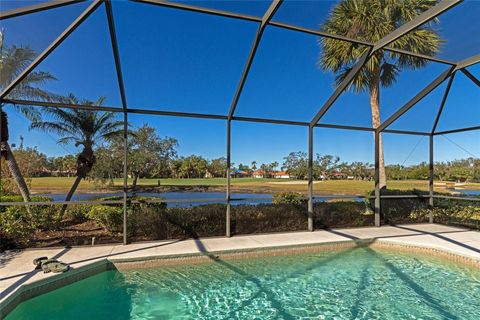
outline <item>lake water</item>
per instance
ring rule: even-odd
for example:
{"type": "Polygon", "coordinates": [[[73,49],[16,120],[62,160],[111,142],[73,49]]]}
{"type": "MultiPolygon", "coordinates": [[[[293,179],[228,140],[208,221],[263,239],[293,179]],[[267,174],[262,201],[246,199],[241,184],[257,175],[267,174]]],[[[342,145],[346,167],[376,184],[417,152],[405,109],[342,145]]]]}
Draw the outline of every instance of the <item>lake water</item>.
{"type": "Polygon", "coordinates": [[[459,189],[455,189],[455,191],[469,196],[480,196],[480,190],[469,190],[459,189]]]}
{"type": "MultiPolygon", "coordinates": [[[[144,192],[138,192],[130,194],[132,195],[150,197],[157,197],[169,200],[177,200],[180,202],[168,202],[167,207],[185,207],[216,203],[226,203],[225,197],[225,193],[221,192],[166,192],[162,193],[144,192]],[[195,200],[193,201],[189,201],[185,202],[185,200],[195,200]]],[[[267,193],[256,194],[248,193],[232,193],[230,198],[239,200],[232,201],[232,205],[249,204],[268,204],[272,203],[273,194],[267,193]]],[[[93,201],[102,198],[118,196],[122,196],[123,192],[115,192],[113,193],[78,193],[73,196],[72,201],[93,201]]],[[[66,195],[62,193],[63,194],[41,194],[41,196],[46,196],[51,198],[55,201],[64,201],[66,195]]],[[[324,201],[330,199],[330,197],[315,197],[315,201],[324,201]]],[[[352,200],[359,201],[364,201],[360,198],[352,198],[352,200]]]]}
{"type": "MultiPolygon", "coordinates": [[[[171,200],[177,200],[180,202],[168,202],[167,207],[185,207],[216,203],[226,203],[225,197],[225,193],[221,192],[166,192],[162,193],[148,192],[139,192],[135,193],[131,193],[131,195],[150,197],[156,197],[171,200]],[[187,200],[195,200],[193,201],[185,201],[187,200]]],[[[231,199],[240,199],[230,202],[235,205],[271,204],[273,196],[269,193],[231,193],[231,199]]],[[[118,196],[122,196],[123,192],[113,192],[111,193],[78,193],[73,196],[72,201],[93,201],[102,198],[118,196]]],[[[469,196],[480,196],[480,190],[455,189],[456,192],[469,196]]],[[[50,197],[54,201],[63,201],[66,195],[63,193],[55,193],[53,194],[40,194],[38,195],[50,197]]],[[[314,201],[318,202],[330,200],[332,196],[315,196],[314,201]]],[[[364,199],[352,196],[346,200],[362,201],[364,199]]]]}

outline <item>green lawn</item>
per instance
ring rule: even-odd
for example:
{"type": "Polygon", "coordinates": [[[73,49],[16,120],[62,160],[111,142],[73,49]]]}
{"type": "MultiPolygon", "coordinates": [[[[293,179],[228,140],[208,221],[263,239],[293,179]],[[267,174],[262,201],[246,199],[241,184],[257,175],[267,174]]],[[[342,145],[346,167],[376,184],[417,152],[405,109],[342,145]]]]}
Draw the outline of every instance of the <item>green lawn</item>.
{"type": "MultiPolygon", "coordinates": [[[[231,179],[232,191],[243,192],[278,192],[287,191],[306,192],[307,188],[306,181],[294,180],[272,179],[240,178],[231,179]]],[[[373,189],[374,185],[373,181],[341,180],[329,180],[314,183],[314,192],[317,194],[344,194],[348,195],[359,194],[364,194],[373,189]]],[[[173,186],[184,187],[207,186],[213,191],[220,190],[224,190],[226,182],[226,178],[205,178],[203,179],[140,179],[137,185],[145,187],[157,187],[160,180],[160,186],[173,186]]],[[[31,189],[33,193],[52,192],[66,192],[72,185],[74,178],[62,177],[41,177],[41,178],[31,178],[31,189]]],[[[428,181],[422,180],[406,180],[404,181],[388,181],[388,187],[394,189],[410,189],[414,188],[428,190],[428,181]]],[[[79,192],[90,192],[98,190],[102,188],[92,182],[86,181],[81,181],[79,188],[79,192]]],[[[115,179],[113,188],[103,187],[104,190],[113,189],[120,189],[123,183],[123,179],[115,179]]],[[[480,189],[480,183],[472,183],[466,187],[476,189],[480,189]]],[[[445,191],[442,187],[435,188],[439,191],[445,191]]],[[[129,179],[129,186],[133,182],[129,179]]]]}

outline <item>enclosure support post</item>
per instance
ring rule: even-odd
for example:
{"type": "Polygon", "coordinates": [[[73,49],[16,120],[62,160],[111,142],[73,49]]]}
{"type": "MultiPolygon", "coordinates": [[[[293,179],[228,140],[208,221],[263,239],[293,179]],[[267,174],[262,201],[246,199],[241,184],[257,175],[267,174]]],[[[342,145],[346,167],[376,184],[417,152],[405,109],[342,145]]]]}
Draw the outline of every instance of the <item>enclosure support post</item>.
{"type": "Polygon", "coordinates": [[[308,145],[308,231],[314,231],[313,220],[313,130],[314,126],[309,126],[308,145]]]}
{"type": "MultiPolygon", "coordinates": [[[[433,186],[434,178],[434,153],[433,155],[434,147],[434,136],[432,133],[429,138],[429,207],[433,209],[434,203],[434,199],[433,195],[434,191],[434,184],[433,186]]],[[[429,223],[433,223],[433,211],[430,211],[429,216],[429,223]]]]}
{"type": "MultiPolygon", "coordinates": [[[[2,180],[2,165],[1,156],[0,158],[0,203],[1,201],[3,189],[2,180]]],[[[1,142],[3,138],[2,132],[2,127],[1,123],[2,123],[1,119],[1,115],[3,110],[3,102],[0,101],[0,142],[1,142]]],[[[0,151],[1,153],[1,149],[0,151]]]]}
{"type": "Polygon", "coordinates": [[[127,160],[128,150],[128,115],[126,111],[124,114],[124,128],[123,132],[124,136],[124,146],[123,177],[123,243],[124,245],[128,244],[127,233],[127,208],[128,186],[128,182],[127,178],[128,178],[127,172],[128,168],[127,160]]]}
{"type": "Polygon", "coordinates": [[[380,203],[381,205],[380,192],[380,176],[379,153],[380,149],[379,144],[380,133],[377,129],[374,133],[375,155],[375,175],[374,173],[375,181],[375,200],[374,206],[375,222],[375,226],[378,227],[380,226],[380,216],[381,210],[380,203]]]}
{"type": "Polygon", "coordinates": [[[109,29],[111,43],[114,57],[117,77],[122,103],[122,107],[124,116],[124,125],[123,132],[124,138],[123,181],[123,243],[125,246],[128,242],[127,235],[127,209],[128,187],[127,173],[128,169],[127,159],[128,155],[128,119],[127,102],[121,66],[120,60],[120,56],[115,28],[113,12],[111,2],[110,0],[105,0],[105,6],[109,29]]]}
{"type": "Polygon", "coordinates": [[[227,158],[226,179],[226,237],[231,237],[231,215],[230,192],[230,185],[231,157],[231,122],[229,119],[227,122],[227,151],[226,149],[227,154],[227,158]]]}

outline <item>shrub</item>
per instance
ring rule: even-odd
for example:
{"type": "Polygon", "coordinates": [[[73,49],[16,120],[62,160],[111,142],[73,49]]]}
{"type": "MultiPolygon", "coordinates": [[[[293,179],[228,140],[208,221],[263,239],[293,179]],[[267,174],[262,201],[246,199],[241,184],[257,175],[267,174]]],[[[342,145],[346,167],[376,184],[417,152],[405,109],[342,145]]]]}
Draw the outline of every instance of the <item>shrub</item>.
{"type": "Polygon", "coordinates": [[[220,236],[225,235],[226,225],[226,205],[222,204],[207,204],[203,205],[185,208],[168,208],[166,216],[167,236],[169,238],[181,238],[190,237],[194,238],[208,236],[220,236]]]}
{"type": "Polygon", "coordinates": [[[93,205],[88,212],[87,215],[88,218],[95,221],[107,230],[111,232],[121,232],[123,223],[123,211],[122,207],[118,207],[107,205],[93,205]]]}
{"type": "Polygon", "coordinates": [[[301,193],[295,192],[284,192],[282,193],[274,194],[273,199],[273,204],[293,204],[298,205],[305,204],[307,201],[306,197],[301,193]]]}
{"type": "Polygon", "coordinates": [[[471,228],[480,229],[480,206],[463,201],[463,203],[458,203],[459,200],[450,201],[446,199],[443,199],[436,207],[417,210],[411,213],[411,218],[415,220],[421,219],[426,220],[432,213],[435,222],[467,227],[471,228]]]}
{"type": "MultiPolygon", "coordinates": [[[[164,226],[166,204],[157,202],[148,204],[147,200],[157,200],[160,198],[152,197],[132,197],[128,199],[129,202],[127,210],[127,229],[130,236],[152,236],[159,240],[161,234],[166,233],[160,230],[164,226]],[[135,199],[135,203],[130,202],[135,199]]],[[[91,205],[86,217],[97,222],[108,231],[116,233],[123,231],[123,206],[115,204],[107,204],[103,205],[91,205]]],[[[108,198],[99,199],[105,201],[120,200],[124,198],[120,197],[108,197],[108,198]]]]}
{"type": "Polygon", "coordinates": [[[70,220],[73,222],[82,222],[88,219],[89,219],[89,211],[91,210],[92,206],[93,205],[83,204],[69,204],[64,214],[64,219],[70,220]]]}
{"type": "MultiPolygon", "coordinates": [[[[12,206],[6,206],[0,207],[0,211],[1,210],[7,211],[12,210],[16,211],[25,218],[31,219],[30,223],[35,226],[36,229],[47,230],[57,228],[60,222],[59,211],[57,207],[53,205],[34,205],[30,206],[30,213],[29,215],[25,205],[14,205],[12,206]]],[[[2,196],[2,202],[23,202],[23,198],[18,195],[12,195],[8,196],[2,196]]],[[[53,199],[49,197],[43,196],[32,196],[31,199],[32,202],[51,202],[53,199]]]]}
{"type": "Polygon", "coordinates": [[[307,226],[307,206],[305,205],[280,203],[282,204],[234,205],[232,208],[233,223],[237,234],[244,234],[260,232],[274,232],[287,231],[306,230],[307,226]]]}
{"type": "MultiPolygon", "coordinates": [[[[61,220],[58,208],[52,205],[46,205],[30,206],[30,213],[25,205],[12,205],[10,206],[4,206],[0,207],[0,218],[1,242],[8,242],[15,243],[16,246],[22,246],[28,243],[29,239],[34,232],[40,230],[50,230],[58,228],[61,220]]],[[[2,201],[9,202],[23,202],[22,196],[2,196],[2,201]]],[[[51,201],[51,198],[34,196],[31,201],[51,201]]]]}
{"type": "Polygon", "coordinates": [[[335,202],[323,202],[314,204],[314,227],[318,229],[323,228],[329,228],[371,226],[374,222],[374,217],[373,213],[369,208],[367,203],[355,201],[339,201],[335,202]]]}
{"type": "MultiPolygon", "coordinates": [[[[133,203],[129,205],[127,213],[127,228],[129,235],[139,237],[145,237],[155,239],[166,239],[167,237],[165,222],[166,220],[165,216],[166,204],[157,202],[153,203],[139,202],[141,203],[133,203]]],[[[136,200],[144,201],[146,200],[153,199],[158,200],[158,198],[144,198],[137,198],[136,200]]]]}
{"type": "MultiPolygon", "coordinates": [[[[411,213],[415,211],[428,208],[428,198],[422,197],[418,197],[414,198],[399,198],[381,199],[381,208],[382,216],[385,222],[393,224],[412,222],[423,222],[424,218],[419,216],[417,220],[412,221],[411,213]]],[[[428,191],[419,190],[417,189],[407,190],[383,189],[381,191],[381,195],[409,195],[424,196],[429,194],[428,191]]],[[[369,205],[371,210],[374,210],[374,199],[367,199],[366,201],[369,205]]],[[[369,196],[375,196],[374,191],[370,191],[369,196]]]]}
{"type": "Polygon", "coordinates": [[[11,206],[3,209],[3,211],[0,215],[0,227],[2,234],[2,238],[11,238],[20,243],[23,242],[35,231],[36,225],[34,222],[33,215],[28,213],[29,212],[20,206],[11,206]]]}

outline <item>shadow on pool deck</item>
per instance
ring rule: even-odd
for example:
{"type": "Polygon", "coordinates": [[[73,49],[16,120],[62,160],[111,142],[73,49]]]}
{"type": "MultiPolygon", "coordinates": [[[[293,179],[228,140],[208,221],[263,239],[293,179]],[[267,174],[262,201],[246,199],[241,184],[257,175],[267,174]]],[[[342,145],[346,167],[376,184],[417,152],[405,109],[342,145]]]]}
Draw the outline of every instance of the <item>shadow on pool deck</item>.
{"type": "Polygon", "coordinates": [[[1,252],[0,257],[0,269],[4,268],[9,262],[10,261],[14,259],[19,255],[20,255],[22,251],[20,250],[8,250],[10,251],[5,251],[1,252]]]}
{"type": "MultiPolygon", "coordinates": [[[[18,275],[14,277],[22,276],[23,277],[13,283],[0,293],[0,300],[4,298],[17,288],[23,284],[38,273],[42,271],[41,269],[34,269],[32,271],[18,275]]],[[[70,248],[64,248],[64,249],[51,258],[54,259],[58,259],[72,249],[70,248]]],[[[14,276],[9,277],[0,279],[1,280],[9,279],[13,277],[14,276]]]]}
{"type": "MultiPolygon", "coordinates": [[[[402,226],[395,225],[394,227],[399,228],[405,230],[413,231],[421,233],[421,234],[430,235],[459,246],[475,252],[480,253],[480,249],[473,247],[458,241],[447,237],[441,234],[443,233],[439,232],[434,232],[422,231],[415,229],[402,226]]],[[[466,231],[461,231],[464,232],[468,232],[466,231]]]]}
{"type": "MultiPolygon", "coordinates": [[[[480,253],[480,249],[473,247],[456,240],[455,240],[443,235],[446,234],[452,233],[456,234],[464,232],[469,232],[470,230],[455,231],[433,232],[424,231],[412,228],[401,226],[395,225],[391,227],[416,232],[414,234],[410,234],[389,236],[381,236],[371,238],[373,239],[380,239],[397,238],[413,236],[418,235],[430,235],[459,246],[477,253],[480,253]]],[[[336,230],[330,229],[326,229],[327,232],[347,238],[353,240],[360,240],[361,238],[355,236],[350,234],[336,230]]]]}
{"type": "MultiPolygon", "coordinates": [[[[179,239],[164,243],[158,244],[146,247],[124,251],[112,254],[112,253],[96,256],[90,258],[74,261],[69,263],[70,266],[81,263],[96,260],[98,259],[112,257],[129,253],[138,252],[151,249],[165,246],[180,242],[186,239],[179,239]]],[[[0,278],[0,281],[15,278],[20,276],[27,275],[31,274],[33,272],[27,272],[0,278]]],[[[58,259],[62,255],[72,248],[68,247],[62,251],[60,256],[56,255],[53,259],[58,259]]],[[[37,271],[39,270],[34,270],[37,271]]]]}

